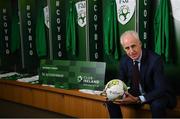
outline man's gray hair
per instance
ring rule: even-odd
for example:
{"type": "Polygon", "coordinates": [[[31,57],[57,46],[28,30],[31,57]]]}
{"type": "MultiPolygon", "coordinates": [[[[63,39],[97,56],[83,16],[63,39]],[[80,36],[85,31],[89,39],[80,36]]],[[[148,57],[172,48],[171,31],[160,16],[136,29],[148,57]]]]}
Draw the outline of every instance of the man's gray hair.
{"type": "Polygon", "coordinates": [[[133,31],[129,30],[131,31],[126,31],[121,35],[120,40],[121,45],[123,42],[124,37],[128,36],[126,35],[131,35],[139,41],[141,42],[139,36],[137,32],[133,31]]]}

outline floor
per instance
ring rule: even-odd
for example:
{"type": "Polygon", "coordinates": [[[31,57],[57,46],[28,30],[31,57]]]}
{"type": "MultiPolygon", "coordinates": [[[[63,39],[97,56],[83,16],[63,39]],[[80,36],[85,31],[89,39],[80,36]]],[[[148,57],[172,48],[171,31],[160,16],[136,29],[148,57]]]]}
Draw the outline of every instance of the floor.
{"type": "Polygon", "coordinates": [[[10,101],[0,100],[0,118],[70,118],[70,117],[56,113],[47,111],[46,110],[42,110],[32,107],[24,105],[11,102],[10,101]]]}

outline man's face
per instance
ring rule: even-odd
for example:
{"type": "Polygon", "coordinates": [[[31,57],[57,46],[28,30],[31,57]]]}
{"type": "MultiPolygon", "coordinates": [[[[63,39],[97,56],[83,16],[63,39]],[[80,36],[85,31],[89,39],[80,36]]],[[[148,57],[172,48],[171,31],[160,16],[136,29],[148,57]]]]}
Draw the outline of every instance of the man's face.
{"type": "Polygon", "coordinates": [[[142,50],[141,47],[141,42],[135,38],[135,37],[131,35],[126,35],[128,36],[125,36],[123,41],[122,44],[123,47],[127,55],[133,60],[137,60],[140,56],[142,50]]]}

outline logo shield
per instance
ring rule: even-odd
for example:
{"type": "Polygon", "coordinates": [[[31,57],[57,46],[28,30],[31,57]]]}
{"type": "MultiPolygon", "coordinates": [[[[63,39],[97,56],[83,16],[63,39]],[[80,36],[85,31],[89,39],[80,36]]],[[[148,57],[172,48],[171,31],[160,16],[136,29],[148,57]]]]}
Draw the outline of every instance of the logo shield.
{"type": "Polygon", "coordinates": [[[82,1],[78,2],[74,5],[76,5],[77,14],[78,18],[78,22],[79,26],[84,27],[86,24],[86,2],[85,1],[82,1]]]}
{"type": "Polygon", "coordinates": [[[132,17],[134,13],[136,4],[136,0],[116,0],[117,12],[117,17],[119,22],[123,25],[124,25],[129,22],[132,17]]]}

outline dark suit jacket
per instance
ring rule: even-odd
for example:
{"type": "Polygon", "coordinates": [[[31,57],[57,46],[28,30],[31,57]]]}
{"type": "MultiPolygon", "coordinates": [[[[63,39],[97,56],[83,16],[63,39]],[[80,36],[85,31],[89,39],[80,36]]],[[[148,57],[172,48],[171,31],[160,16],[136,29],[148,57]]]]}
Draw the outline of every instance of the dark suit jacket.
{"type": "MultiPolygon", "coordinates": [[[[161,96],[167,95],[169,98],[170,104],[171,102],[170,106],[174,106],[176,104],[175,95],[173,95],[173,93],[165,77],[164,73],[163,62],[160,56],[152,52],[145,49],[143,49],[142,52],[141,64],[140,66],[141,80],[140,82],[143,90],[144,90],[145,93],[144,96],[147,102],[149,102],[161,96]]],[[[132,83],[132,70],[133,62],[131,58],[126,55],[122,57],[120,61],[120,76],[119,78],[125,82],[127,86],[131,87],[132,83]]]]}

